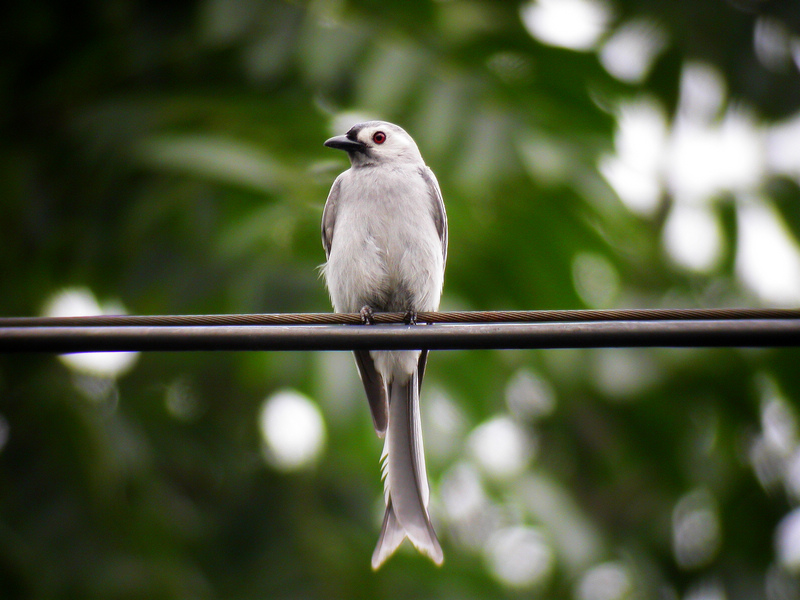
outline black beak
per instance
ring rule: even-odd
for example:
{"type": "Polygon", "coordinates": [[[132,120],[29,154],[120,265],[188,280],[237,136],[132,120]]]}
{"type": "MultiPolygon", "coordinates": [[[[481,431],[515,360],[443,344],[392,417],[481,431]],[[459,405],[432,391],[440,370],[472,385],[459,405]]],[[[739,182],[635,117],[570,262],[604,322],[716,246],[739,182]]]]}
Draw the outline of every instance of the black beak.
{"type": "Polygon", "coordinates": [[[364,152],[367,147],[363,143],[349,138],[343,135],[334,137],[324,142],[324,145],[331,148],[343,150],[349,153],[348,154],[356,152],[364,152]]]}

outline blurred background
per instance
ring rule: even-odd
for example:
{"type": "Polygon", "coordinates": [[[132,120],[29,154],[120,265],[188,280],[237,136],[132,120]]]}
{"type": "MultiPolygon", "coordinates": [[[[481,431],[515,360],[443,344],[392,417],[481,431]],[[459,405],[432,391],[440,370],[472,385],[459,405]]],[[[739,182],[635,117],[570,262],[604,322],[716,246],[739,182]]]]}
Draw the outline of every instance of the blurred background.
{"type": "MultiPolygon", "coordinates": [[[[327,191],[348,160],[321,143],[367,117],[391,120],[408,129],[440,181],[450,218],[450,249],[443,310],[798,306],[800,298],[800,7],[795,0],[446,0],[429,2],[206,0],[167,3],[125,0],[64,3],[30,0],[2,8],[0,78],[0,313],[4,316],[94,314],[183,314],[329,311],[330,305],[317,268],[324,260],[318,225],[327,191]]],[[[445,565],[438,569],[406,545],[376,574],[369,565],[383,510],[377,440],[350,353],[172,353],[0,356],[0,598],[523,598],[704,600],[800,598],[800,349],[602,349],[434,352],[429,362],[422,400],[433,518],[444,545],[445,565]]]]}

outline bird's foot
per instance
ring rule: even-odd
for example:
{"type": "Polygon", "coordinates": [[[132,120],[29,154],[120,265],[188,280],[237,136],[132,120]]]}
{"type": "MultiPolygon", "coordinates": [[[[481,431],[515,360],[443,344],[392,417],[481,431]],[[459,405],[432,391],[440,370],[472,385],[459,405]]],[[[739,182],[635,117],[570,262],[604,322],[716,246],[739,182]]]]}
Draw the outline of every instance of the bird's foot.
{"type": "Polygon", "coordinates": [[[416,310],[410,310],[405,313],[404,318],[404,323],[407,325],[416,325],[417,321],[418,315],[416,310]]]}
{"type": "Polygon", "coordinates": [[[361,318],[362,324],[367,325],[371,325],[375,324],[374,312],[370,306],[366,305],[361,308],[359,312],[361,318]]]}

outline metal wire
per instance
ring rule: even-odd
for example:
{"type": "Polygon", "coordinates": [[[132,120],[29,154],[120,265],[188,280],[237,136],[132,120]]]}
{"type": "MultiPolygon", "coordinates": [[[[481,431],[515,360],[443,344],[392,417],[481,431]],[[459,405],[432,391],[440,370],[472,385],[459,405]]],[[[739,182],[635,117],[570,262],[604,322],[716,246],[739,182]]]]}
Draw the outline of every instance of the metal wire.
{"type": "Polygon", "coordinates": [[[430,349],[626,347],[800,346],[800,309],[636,309],[627,310],[460,312],[419,313],[418,323],[431,325],[415,326],[402,324],[407,315],[400,313],[375,313],[375,326],[342,327],[362,322],[359,314],[296,314],[66,317],[62,318],[0,318],[0,352],[176,351],[197,350],[275,350],[430,349]]]}
{"type": "MultiPolygon", "coordinates": [[[[800,309],[750,308],[717,308],[713,309],[643,309],[490,311],[423,312],[417,314],[417,323],[502,323],[612,321],[697,320],[784,319],[800,319],[800,309]]],[[[0,327],[45,327],[62,326],[77,327],[92,326],[204,326],[265,325],[310,325],[361,324],[362,319],[359,313],[275,313],[271,314],[169,315],[136,316],[132,315],[114,315],[67,317],[0,317],[0,327]]],[[[407,317],[405,313],[376,313],[374,317],[375,324],[404,323],[407,317]]]]}

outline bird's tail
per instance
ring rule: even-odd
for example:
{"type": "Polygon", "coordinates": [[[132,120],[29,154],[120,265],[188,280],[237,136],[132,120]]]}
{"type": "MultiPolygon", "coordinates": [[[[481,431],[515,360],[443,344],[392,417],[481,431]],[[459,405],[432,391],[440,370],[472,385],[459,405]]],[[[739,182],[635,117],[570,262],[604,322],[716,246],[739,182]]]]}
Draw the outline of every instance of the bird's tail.
{"type": "Polygon", "coordinates": [[[425,466],[419,406],[419,391],[418,374],[416,370],[402,383],[394,380],[390,386],[388,429],[382,458],[385,490],[386,509],[380,537],[372,558],[372,568],[376,569],[395,551],[405,537],[409,538],[415,547],[438,565],[443,562],[443,553],[428,514],[429,488],[425,466]]]}

